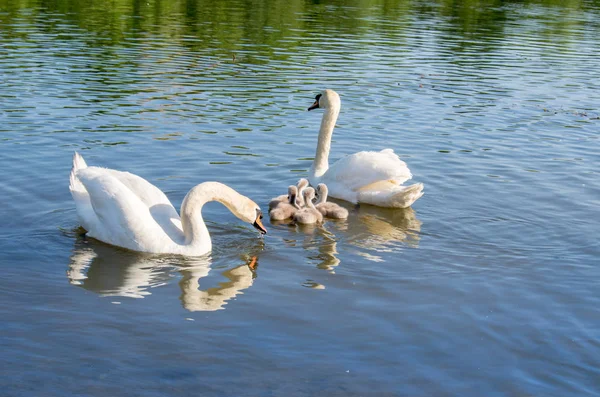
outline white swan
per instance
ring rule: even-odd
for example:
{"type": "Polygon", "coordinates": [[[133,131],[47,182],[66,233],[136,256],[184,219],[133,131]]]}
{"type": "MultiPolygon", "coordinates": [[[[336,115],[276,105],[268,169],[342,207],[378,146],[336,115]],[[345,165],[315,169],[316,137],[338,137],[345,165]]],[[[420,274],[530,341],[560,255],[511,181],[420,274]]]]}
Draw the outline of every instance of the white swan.
{"type": "Polygon", "coordinates": [[[184,199],[181,208],[181,218],[164,193],[144,179],[134,174],[98,167],[88,167],[82,156],[75,152],[70,178],[70,190],[74,199],[80,223],[89,236],[110,244],[141,252],[179,254],[192,256],[205,254],[211,250],[212,246],[209,233],[201,214],[202,206],[209,201],[220,201],[235,215],[242,220],[251,224],[263,234],[267,232],[262,223],[262,214],[258,205],[251,200],[225,185],[217,182],[206,182],[198,185],[191,189],[184,199]]]}
{"type": "Polygon", "coordinates": [[[316,96],[314,104],[308,110],[319,108],[325,109],[321,124],[315,158],[310,171],[309,179],[312,185],[323,183],[327,184],[331,196],[355,203],[366,203],[382,207],[405,208],[413,204],[417,199],[423,195],[423,183],[418,183],[406,187],[401,184],[413,177],[406,164],[390,149],[385,149],[379,152],[367,151],[359,152],[345,157],[337,161],[330,167],[328,161],[332,135],[341,105],[340,96],[334,91],[328,89],[316,96]]]}

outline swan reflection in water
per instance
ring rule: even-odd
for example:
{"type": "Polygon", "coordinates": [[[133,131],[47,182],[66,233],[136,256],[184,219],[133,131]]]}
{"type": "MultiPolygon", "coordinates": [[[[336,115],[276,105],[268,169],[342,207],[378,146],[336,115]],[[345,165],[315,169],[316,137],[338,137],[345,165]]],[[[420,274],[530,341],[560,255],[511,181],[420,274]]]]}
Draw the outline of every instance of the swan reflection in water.
{"type": "Polygon", "coordinates": [[[95,241],[87,242],[78,238],[71,256],[67,276],[70,283],[76,285],[104,296],[117,296],[133,298],[143,298],[151,293],[152,289],[170,283],[178,272],[182,275],[179,285],[181,292],[180,299],[184,308],[190,311],[214,311],[223,309],[227,303],[252,285],[255,278],[258,265],[257,257],[250,254],[241,255],[241,264],[220,273],[228,280],[212,288],[200,290],[200,280],[210,274],[213,259],[208,255],[200,257],[158,256],[130,251],[114,247],[95,241]]]}
{"type": "Polygon", "coordinates": [[[415,211],[411,207],[403,209],[394,209],[384,208],[367,205],[361,205],[353,215],[359,220],[347,224],[348,243],[360,249],[358,253],[366,259],[374,261],[383,261],[381,257],[376,254],[379,252],[395,252],[406,247],[415,248],[419,246],[422,221],[417,219],[415,211]]]}

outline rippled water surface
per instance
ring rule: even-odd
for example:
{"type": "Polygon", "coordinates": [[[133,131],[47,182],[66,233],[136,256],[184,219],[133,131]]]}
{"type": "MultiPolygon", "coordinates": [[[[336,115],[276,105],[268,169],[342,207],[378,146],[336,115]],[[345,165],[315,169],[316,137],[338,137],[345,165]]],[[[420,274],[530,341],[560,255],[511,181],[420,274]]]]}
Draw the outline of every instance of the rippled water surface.
{"type": "Polygon", "coordinates": [[[148,1],[0,1],[0,263],[2,274],[0,285],[0,394],[10,396],[343,396],[376,395],[439,396],[597,396],[600,392],[600,261],[600,141],[600,6],[594,1],[332,1],[148,1]],[[265,239],[218,204],[208,204],[203,212],[213,239],[213,253],[203,258],[146,255],[115,248],[81,236],[67,182],[73,151],[81,152],[89,164],[131,171],[163,189],[177,208],[190,187],[205,180],[221,180],[266,208],[269,199],[308,173],[314,154],[321,113],[305,111],[322,88],[333,88],[342,96],[342,109],[332,144],[332,160],[365,149],[393,148],[410,167],[415,181],[425,183],[425,195],[407,210],[390,210],[339,202],[351,211],[349,219],[316,227],[270,224],[265,239]]]}

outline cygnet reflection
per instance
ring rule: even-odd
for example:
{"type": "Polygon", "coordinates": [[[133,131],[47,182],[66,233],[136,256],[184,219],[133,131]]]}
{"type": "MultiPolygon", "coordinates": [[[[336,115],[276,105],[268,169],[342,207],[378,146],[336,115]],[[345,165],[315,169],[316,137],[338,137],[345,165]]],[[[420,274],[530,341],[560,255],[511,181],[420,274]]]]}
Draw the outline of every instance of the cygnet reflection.
{"type": "Polygon", "coordinates": [[[291,233],[283,239],[284,244],[290,247],[300,246],[304,248],[307,262],[314,264],[317,268],[325,270],[331,273],[335,273],[335,269],[340,263],[338,256],[336,236],[332,233],[324,226],[320,224],[277,223],[273,225],[285,226],[291,233]]]}
{"type": "Polygon", "coordinates": [[[252,286],[258,264],[257,257],[248,253],[241,255],[240,264],[221,273],[228,281],[222,282],[215,287],[201,289],[200,279],[209,275],[213,259],[209,256],[190,258],[178,256],[159,256],[139,253],[114,247],[95,241],[86,242],[82,239],[78,239],[73,250],[67,272],[67,276],[70,283],[94,292],[102,296],[117,296],[133,298],[143,298],[151,294],[151,289],[171,283],[176,271],[183,276],[179,284],[181,291],[180,300],[184,308],[190,311],[214,311],[223,309],[229,300],[244,292],[242,291],[252,286]]]}

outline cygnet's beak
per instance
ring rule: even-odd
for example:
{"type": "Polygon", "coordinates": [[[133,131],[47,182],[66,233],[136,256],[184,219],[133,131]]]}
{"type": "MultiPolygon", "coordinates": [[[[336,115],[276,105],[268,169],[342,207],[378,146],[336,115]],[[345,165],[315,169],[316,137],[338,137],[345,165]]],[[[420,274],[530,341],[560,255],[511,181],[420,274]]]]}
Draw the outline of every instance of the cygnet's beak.
{"type": "Polygon", "coordinates": [[[319,103],[317,99],[307,110],[309,111],[314,109],[319,108],[319,103]]]}
{"type": "Polygon", "coordinates": [[[262,235],[267,234],[267,230],[266,229],[262,223],[262,220],[263,216],[261,211],[257,211],[257,216],[253,225],[262,235]]]}

